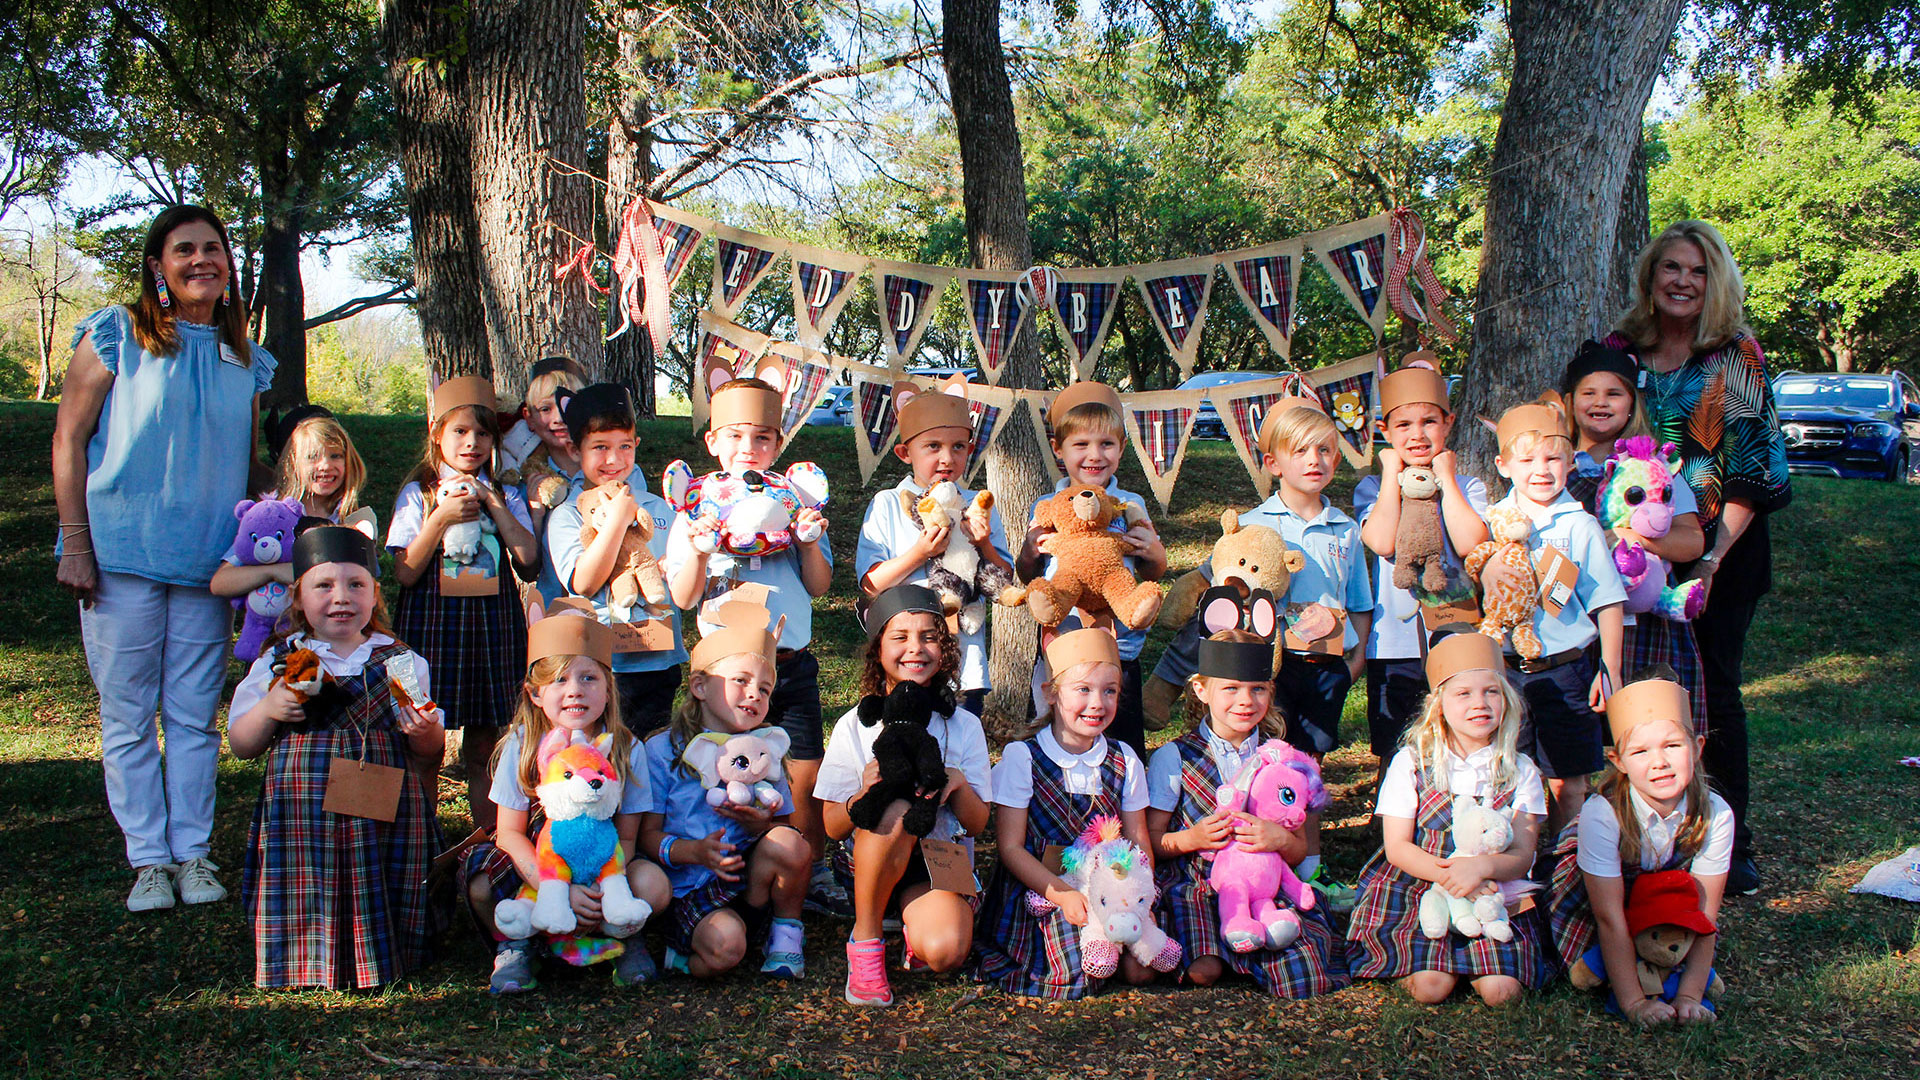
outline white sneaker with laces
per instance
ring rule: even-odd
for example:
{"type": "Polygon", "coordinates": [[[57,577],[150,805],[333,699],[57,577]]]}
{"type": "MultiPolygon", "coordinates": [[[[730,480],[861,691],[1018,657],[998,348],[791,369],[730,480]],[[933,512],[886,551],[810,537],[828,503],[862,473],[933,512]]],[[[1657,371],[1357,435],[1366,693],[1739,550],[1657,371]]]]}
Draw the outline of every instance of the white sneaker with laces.
{"type": "Polygon", "coordinates": [[[131,912],[171,909],[175,903],[173,880],[171,875],[172,867],[164,864],[156,864],[139,869],[133,888],[126,899],[126,907],[131,912]]]}
{"type": "Polygon", "coordinates": [[[214,874],[219,868],[204,856],[184,861],[177,870],[176,880],[180,900],[187,905],[194,905],[218,902],[226,898],[228,892],[214,874]]]}

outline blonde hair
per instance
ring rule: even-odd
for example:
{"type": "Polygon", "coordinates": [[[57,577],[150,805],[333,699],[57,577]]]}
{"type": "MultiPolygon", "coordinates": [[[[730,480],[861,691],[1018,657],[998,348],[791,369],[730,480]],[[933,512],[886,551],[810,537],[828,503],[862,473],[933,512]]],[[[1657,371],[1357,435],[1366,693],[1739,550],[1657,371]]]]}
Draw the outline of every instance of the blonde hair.
{"type": "MultiPolygon", "coordinates": [[[[289,591],[286,608],[276,624],[274,638],[275,643],[298,634],[312,635],[314,629],[305,616],[301,603],[304,576],[295,580],[289,591]]],[[[378,569],[368,571],[373,582],[374,596],[368,622],[362,632],[393,635],[386,607],[378,569]]]]}
{"type": "Polygon", "coordinates": [[[314,416],[300,422],[290,435],[277,463],[277,494],[303,503],[310,492],[305,478],[298,466],[313,456],[316,451],[339,450],[345,457],[345,474],[335,500],[334,512],[337,517],[349,514],[359,507],[358,496],[366,478],[365,465],[344,428],[332,417],[314,416]]]}
{"type": "Polygon", "coordinates": [[[1745,289],[1741,271],[1727,242],[1715,226],[1700,220],[1684,220],[1671,224],[1642,250],[1636,262],[1630,305],[1617,321],[1615,328],[1637,346],[1650,348],[1659,342],[1659,317],[1653,306],[1652,284],[1657,265],[1669,247],[1684,240],[1697,244],[1705,260],[1707,282],[1692,344],[1695,351],[1711,351],[1744,334],[1752,334],[1744,318],[1745,289]]]}
{"type": "Polygon", "coordinates": [[[1565,445],[1561,455],[1571,461],[1576,447],[1571,437],[1556,433],[1545,434],[1533,431],[1526,431],[1516,434],[1507,447],[1501,449],[1501,457],[1510,459],[1530,453],[1537,445],[1552,440],[1558,440],[1565,445]]]}
{"type": "MultiPolygon", "coordinates": [[[[1057,695],[1058,684],[1065,673],[1090,664],[1104,664],[1118,668],[1118,666],[1103,660],[1083,661],[1061,672],[1054,672],[1049,668],[1048,677],[1040,683],[1042,690],[1042,700],[1057,695]]],[[[1026,737],[1032,737],[1052,725],[1054,709],[1052,704],[1048,703],[1046,708],[1038,713],[1026,733],[1026,737]]]]}
{"type": "Polygon", "coordinates": [[[1053,441],[1056,446],[1075,436],[1087,431],[1110,435],[1123,441],[1125,437],[1122,419],[1109,405],[1098,401],[1089,401],[1074,407],[1067,412],[1053,428],[1053,441]]]}
{"type": "MultiPolygon", "coordinates": [[[[690,670],[686,694],[672,714],[668,728],[669,745],[673,750],[676,767],[685,775],[691,776],[696,774],[682,759],[686,747],[706,729],[703,712],[705,703],[693,694],[693,680],[709,676],[712,667],[734,656],[754,656],[765,660],[761,653],[743,652],[714,658],[705,670],[690,670]]],[[[777,668],[773,673],[777,681],[777,668]]]]}
{"type": "MultiPolygon", "coordinates": [[[[1443,716],[1443,683],[1431,689],[1424,701],[1419,716],[1403,735],[1401,745],[1411,751],[1416,769],[1429,786],[1444,780],[1439,771],[1441,750],[1463,756],[1453,747],[1452,735],[1443,716]]],[[[1503,706],[1500,725],[1491,741],[1496,750],[1492,787],[1496,792],[1512,790],[1517,780],[1518,734],[1526,708],[1524,699],[1502,673],[1494,672],[1500,687],[1503,706]]]]}
{"type": "MultiPolygon", "coordinates": [[[[1707,779],[1700,759],[1690,715],[1684,713],[1668,718],[1680,731],[1693,758],[1693,771],[1685,792],[1687,808],[1683,822],[1675,837],[1675,851],[1689,857],[1698,852],[1707,837],[1709,801],[1707,779]]],[[[1606,800],[1614,812],[1618,828],[1618,855],[1623,867],[1640,865],[1644,837],[1640,818],[1631,805],[1631,782],[1615,763],[1618,753],[1617,747],[1610,747],[1608,752],[1609,764],[1597,786],[1597,793],[1606,800]]]]}
{"type": "Polygon", "coordinates": [[[1288,408],[1272,421],[1261,447],[1262,452],[1276,457],[1291,453],[1301,447],[1328,444],[1338,447],[1339,431],[1333,420],[1325,413],[1316,408],[1302,405],[1288,408]]]}
{"type": "Polygon", "coordinates": [[[558,388],[563,387],[576,392],[582,389],[587,383],[571,372],[563,369],[546,371],[530,380],[523,397],[523,403],[530,411],[536,401],[552,398],[558,388]]]}
{"type": "MultiPolygon", "coordinates": [[[[541,741],[554,727],[551,721],[530,694],[557,681],[575,660],[587,660],[600,672],[608,691],[606,705],[600,719],[604,731],[613,737],[606,756],[616,776],[623,784],[631,780],[628,774],[634,737],[620,717],[618,696],[611,671],[592,656],[556,655],[543,658],[528,667],[511,726],[520,736],[515,779],[524,794],[532,798],[539,781],[538,747],[541,741]]],[[[495,746],[489,772],[497,771],[506,742],[504,738],[495,746]]]]}
{"type": "MultiPolygon", "coordinates": [[[[1200,689],[1207,680],[1232,681],[1194,673],[1185,683],[1183,697],[1190,730],[1197,730],[1199,724],[1210,719],[1210,708],[1200,698],[1200,689]]],[[[1286,723],[1276,694],[1271,698],[1268,710],[1256,727],[1263,739],[1285,739],[1286,723]]],[[[1211,634],[1206,640],[1222,642],[1267,644],[1266,640],[1248,630],[1228,629],[1211,634]]]]}

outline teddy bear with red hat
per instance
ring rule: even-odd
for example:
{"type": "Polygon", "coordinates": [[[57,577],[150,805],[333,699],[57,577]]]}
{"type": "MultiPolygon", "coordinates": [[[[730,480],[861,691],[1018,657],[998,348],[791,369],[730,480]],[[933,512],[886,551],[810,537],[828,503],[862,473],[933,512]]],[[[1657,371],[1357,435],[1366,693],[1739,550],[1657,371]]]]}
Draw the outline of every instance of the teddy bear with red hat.
{"type": "MultiPolygon", "coordinates": [[[[1685,869],[1641,873],[1633,882],[1625,908],[1626,925],[1635,948],[1637,978],[1646,996],[1670,1003],[1675,999],[1687,957],[1698,937],[1717,933],[1714,924],[1703,911],[1699,885],[1685,869]]],[[[1570,968],[1569,979],[1577,989],[1593,989],[1609,985],[1600,945],[1594,945],[1570,968]]],[[[1716,971],[1710,971],[1701,1004],[1713,1012],[1712,1000],[1725,989],[1716,971]]],[[[1608,1010],[1619,1012],[1616,998],[1609,992],[1608,1010]]]]}

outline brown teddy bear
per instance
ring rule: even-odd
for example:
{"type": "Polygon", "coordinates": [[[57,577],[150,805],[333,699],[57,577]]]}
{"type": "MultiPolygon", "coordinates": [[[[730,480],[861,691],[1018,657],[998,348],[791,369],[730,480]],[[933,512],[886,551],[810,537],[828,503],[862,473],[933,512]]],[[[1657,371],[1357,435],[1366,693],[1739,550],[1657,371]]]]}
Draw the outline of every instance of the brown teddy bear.
{"type": "Polygon", "coordinates": [[[669,604],[669,594],[661,567],[648,546],[654,531],[651,519],[645,511],[637,508],[633,518],[623,524],[611,520],[610,501],[614,496],[631,490],[624,483],[616,480],[581,492],[577,506],[582,516],[581,539],[583,547],[588,546],[606,529],[618,527],[626,530],[620,542],[609,587],[609,604],[619,621],[628,621],[635,601],[644,596],[648,606],[658,608],[669,604]]]}
{"type": "Polygon", "coordinates": [[[1052,579],[1036,579],[1028,585],[1026,601],[1036,620],[1043,626],[1057,626],[1074,607],[1090,616],[1111,610],[1119,621],[1131,629],[1143,629],[1153,623],[1163,599],[1157,584],[1139,581],[1127,569],[1123,560],[1130,549],[1122,534],[1108,528],[1117,519],[1128,528],[1148,522],[1144,512],[1091,486],[1074,484],[1036,505],[1033,524],[1054,529],[1046,549],[1056,562],[1052,579]]]}
{"type": "Polygon", "coordinates": [[[1395,540],[1393,583],[1396,588],[1410,590],[1417,586],[1431,596],[1445,593],[1448,584],[1445,565],[1440,483],[1430,467],[1408,465],[1398,475],[1401,499],[1401,507],[1395,540]]]}
{"type": "Polygon", "coordinates": [[[1482,599],[1483,618],[1479,626],[1480,632],[1500,642],[1510,633],[1515,650],[1523,659],[1538,659],[1542,653],[1542,644],[1532,624],[1533,616],[1539,605],[1539,583],[1528,545],[1534,527],[1524,511],[1512,506],[1495,506],[1486,515],[1492,538],[1477,545],[1464,559],[1464,570],[1479,585],[1485,567],[1491,559],[1498,559],[1516,571],[1518,583],[1484,595],[1482,599]]]}

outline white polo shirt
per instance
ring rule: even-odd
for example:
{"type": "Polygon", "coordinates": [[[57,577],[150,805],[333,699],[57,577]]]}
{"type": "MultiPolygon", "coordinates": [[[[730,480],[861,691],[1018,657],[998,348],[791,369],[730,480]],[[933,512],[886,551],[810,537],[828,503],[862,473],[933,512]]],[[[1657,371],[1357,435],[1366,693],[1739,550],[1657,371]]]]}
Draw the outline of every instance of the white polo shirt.
{"type": "MultiPolygon", "coordinates": [[[[1441,748],[1437,772],[1443,776],[1450,794],[1490,801],[1496,793],[1493,783],[1497,746],[1490,745],[1460,757],[1447,748],[1441,748]]],[[[1402,746],[1392,759],[1378,791],[1376,811],[1380,816],[1413,819],[1417,817],[1418,797],[1416,791],[1417,764],[1410,748],[1402,746]]],[[[1544,817],[1547,812],[1546,794],[1540,772],[1531,757],[1518,753],[1514,773],[1514,797],[1508,808],[1516,813],[1526,813],[1544,817]]]]}
{"type": "MultiPolygon", "coordinates": [[[[835,722],[813,790],[814,796],[824,802],[846,802],[861,792],[866,764],[873,760],[873,746],[885,725],[863,725],[855,709],[850,709],[835,722]]],[[[957,708],[950,716],[934,715],[928,729],[939,744],[944,765],[962,770],[968,785],[984,803],[992,802],[992,770],[987,741],[979,718],[965,708],[957,708]]],[[[930,837],[937,840],[956,840],[966,833],[947,804],[940,805],[930,837]]]]}
{"type": "MultiPolygon", "coordinates": [[[[1103,766],[1109,743],[1104,736],[1097,737],[1087,752],[1076,755],[1064,750],[1048,726],[1039,732],[1036,740],[1046,757],[1061,769],[1065,786],[1070,794],[1093,795],[1101,791],[1103,766]]],[[[1026,808],[1031,804],[1033,789],[1033,762],[1028,744],[1022,741],[1008,744],[1003,750],[1000,762],[993,768],[993,802],[1003,806],[1026,808]]],[[[1118,747],[1124,758],[1125,768],[1120,802],[1122,811],[1143,810],[1149,803],[1145,771],[1131,747],[1121,742],[1118,747]]]]}

